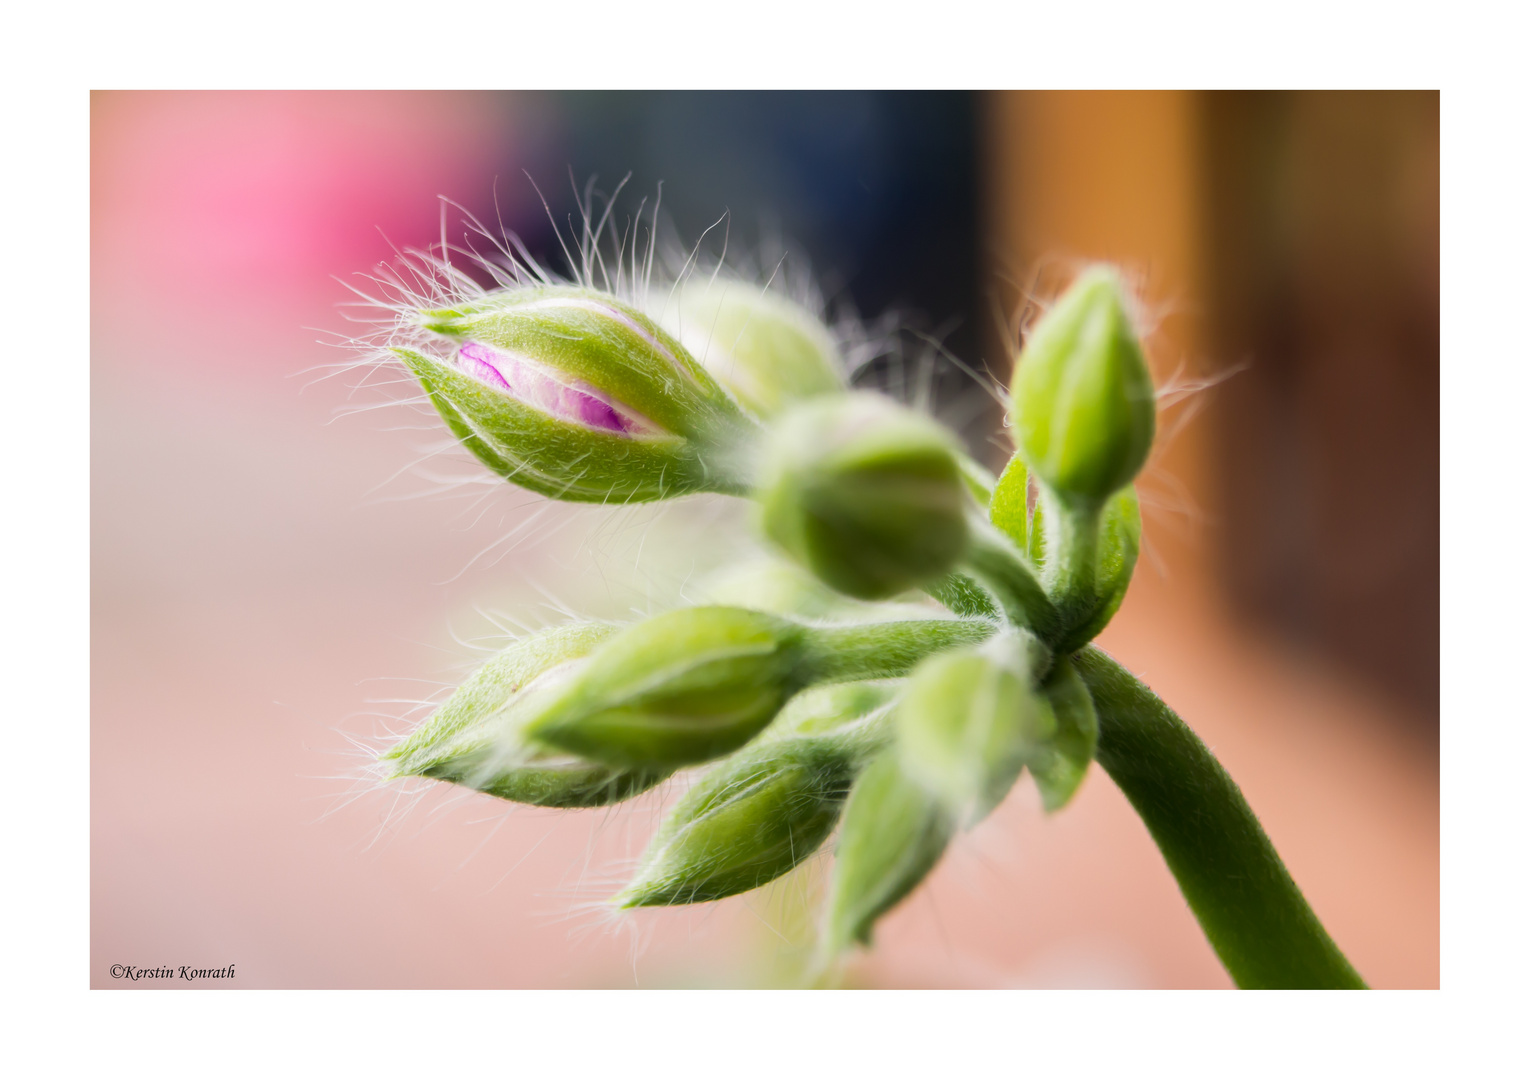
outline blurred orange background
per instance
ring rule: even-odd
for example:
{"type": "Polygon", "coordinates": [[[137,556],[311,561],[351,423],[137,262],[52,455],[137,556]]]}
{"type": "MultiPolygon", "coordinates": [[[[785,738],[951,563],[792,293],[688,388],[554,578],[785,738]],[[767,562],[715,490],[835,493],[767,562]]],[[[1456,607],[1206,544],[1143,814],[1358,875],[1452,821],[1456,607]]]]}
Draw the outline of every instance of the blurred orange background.
{"type": "MultiPolygon", "coordinates": [[[[493,183],[523,168],[561,170],[560,102],[545,95],[470,93],[105,93],[92,98],[92,555],[91,986],[112,988],[111,965],[237,967],[236,987],[750,986],[790,983],[801,959],[818,868],[725,903],[612,920],[598,906],[656,823],[663,795],[618,810],[554,813],[432,791],[405,797],[364,779],[365,752],[415,703],[462,676],[502,620],[552,621],[559,603],[607,617],[663,606],[727,554],[704,541],[740,529],[740,508],[708,500],[614,513],[560,506],[478,478],[470,462],[420,458],[439,434],[427,420],[321,375],[348,355],[314,338],[344,329],[342,277],[440,235],[439,193],[528,229],[543,211],[529,185],[493,183]]],[[[980,272],[1011,302],[1088,258],[1123,262],[1163,317],[1151,345],[1158,376],[1217,383],[1166,413],[1168,439],[1142,480],[1148,553],[1103,644],[1175,706],[1231,771],[1333,937],[1375,987],[1439,985],[1438,572],[1438,95],[1068,93],[972,95],[980,272]]],[[[1048,819],[1028,782],[955,850],[845,973],[846,985],[900,987],[1220,987],[1230,985],[1140,822],[1098,769],[1072,807],[1048,819]]],[[[1006,348],[995,331],[980,346],[996,371],[1006,348]]]]}

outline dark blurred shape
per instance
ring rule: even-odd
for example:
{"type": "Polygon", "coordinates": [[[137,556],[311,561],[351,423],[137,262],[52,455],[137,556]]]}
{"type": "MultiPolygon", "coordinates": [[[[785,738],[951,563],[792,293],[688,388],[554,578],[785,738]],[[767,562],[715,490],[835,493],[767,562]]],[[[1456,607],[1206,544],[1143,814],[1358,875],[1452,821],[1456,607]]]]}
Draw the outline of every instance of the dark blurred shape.
{"type": "MultiPolygon", "coordinates": [[[[529,169],[565,233],[574,207],[569,172],[581,186],[594,174],[607,193],[631,172],[623,198],[629,213],[663,183],[663,205],[685,244],[693,244],[727,210],[730,251],[759,250],[762,233],[779,233],[792,260],[807,260],[831,303],[847,297],[864,318],[896,308],[904,324],[937,337],[967,364],[978,364],[986,309],[981,291],[978,240],[978,141],[976,95],[968,92],[588,92],[535,95],[551,116],[552,136],[539,164],[529,169]]],[[[525,238],[535,254],[558,266],[564,260],[545,222],[525,238]]],[[[724,227],[719,225],[704,242],[713,255],[722,252],[724,227]]],[[[951,390],[971,382],[947,372],[951,390]]]]}
{"type": "Polygon", "coordinates": [[[1239,608],[1376,682],[1425,717],[1439,716],[1439,93],[1207,93],[1201,97],[1207,223],[1207,315],[1213,353],[1224,363],[1248,366],[1217,391],[1223,524],[1222,567],[1230,593],[1239,608]]]}

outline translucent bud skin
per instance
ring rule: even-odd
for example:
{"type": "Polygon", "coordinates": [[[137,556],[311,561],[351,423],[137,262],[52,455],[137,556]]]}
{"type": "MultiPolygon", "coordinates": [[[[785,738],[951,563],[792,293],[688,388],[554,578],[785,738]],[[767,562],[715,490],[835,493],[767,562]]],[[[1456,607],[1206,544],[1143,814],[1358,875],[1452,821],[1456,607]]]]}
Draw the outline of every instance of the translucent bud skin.
{"type": "Polygon", "coordinates": [[[1106,266],[1086,270],[1032,331],[1020,356],[1012,387],[1012,421],[1020,454],[1037,477],[1065,499],[1098,504],[1136,477],[1146,459],[1155,431],[1155,401],[1152,383],[1117,274],[1106,266]]]}
{"type": "Polygon", "coordinates": [[[1042,688],[1055,720],[1055,731],[1028,765],[1042,797],[1044,808],[1049,812],[1059,810],[1070,801],[1082,783],[1095,753],[1098,740],[1098,720],[1093,701],[1087,687],[1070,660],[1064,658],[1057,662],[1042,688]]]}
{"type": "Polygon", "coordinates": [[[573,501],[620,502],[648,501],[700,491],[743,493],[741,460],[755,426],[728,394],[678,343],[639,312],[603,293],[571,286],[503,290],[462,308],[421,312],[421,326],[456,342],[456,355],[449,361],[407,349],[396,350],[451,429],[485,465],[512,482],[550,497],[573,501]]]}
{"type": "Polygon", "coordinates": [[[540,806],[571,808],[606,805],[631,797],[660,783],[669,773],[661,770],[620,770],[549,752],[527,744],[518,731],[519,720],[559,675],[619,630],[613,625],[593,623],[554,628],[517,641],[476,671],[418,730],[383,757],[394,764],[394,777],[419,776],[451,782],[508,800],[540,806]]]}
{"type": "Polygon", "coordinates": [[[925,787],[957,817],[972,825],[988,815],[1008,794],[1027,762],[1036,756],[1038,748],[1057,733],[1052,710],[1031,688],[1031,670],[1046,666],[1045,647],[1031,637],[1025,642],[1016,634],[1002,634],[977,648],[937,654],[924,661],[909,678],[907,688],[893,716],[897,750],[904,772],[925,787]]]}
{"type": "Polygon", "coordinates": [[[957,828],[957,820],[945,805],[904,772],[895,754],[888,754],[871,763],[855,782],[843,815],[826,913],[824,943],[831,953],[839,953],[855,943],[869,944],[874,923],[920,884],[941,858],[957,828]]]}
{"type": "Polygon", "coordinates": [[[547,745],[618,768],[672,768],[709,760],[734,751],[759,733],[803,683],[804,628],[779,617],[741,608],[697,607],[666,613],[626,629],[595,651],[585,666],[526,727],[528,736],[547,745]]]}
{"type": "Polygon", "coordinates": [[[710,770],[675,806],[652,841],[634,880],[614,901],[621,907],[676,905],[711,901],[751,890],[784,875],[817,850],[833,830],[853,780],[859,757],[845,740],[831,736],[792,736],[751,746],[710,770]]]}
{"type": "Polygon", "coordinates": [[[650,307],[662,312],[661,323],[755,415],[768,418],[795,401],[846,391],[845,365],[831,332],[810,312],[794,302],[739,281],[692,281],[678,287],[673,296],[655,295],[650,307]]]}
{"type": "Polygon", "coordinates": [[[830,586],[852,597],[868,600],[885,599],[946,574],[962,554],[968,535],[964,509],[969,499],[952,437],[935,422],[878,394],[858,393],[806,402],[780,417],[769,436],[758,488],[761,522],[768,536],[830,586]]]}

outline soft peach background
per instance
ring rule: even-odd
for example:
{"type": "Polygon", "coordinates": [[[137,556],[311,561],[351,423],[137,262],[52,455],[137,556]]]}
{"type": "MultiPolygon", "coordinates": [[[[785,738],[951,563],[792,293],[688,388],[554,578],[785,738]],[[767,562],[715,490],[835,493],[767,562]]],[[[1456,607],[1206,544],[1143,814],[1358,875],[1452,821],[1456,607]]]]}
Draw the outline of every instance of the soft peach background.
{"type": "MultiPolygon", "coordinates": [[[[737,509],[698,500],[666,512],[618,515],[551,506],[512,488],[479,484],[435,492],[434,474],[477,475],[460,461],[409,469],[439,434],[426,420],[396,408],[335,417],[377,399],[298,373],[343,358],[302,327],[342,328],[332,274],[365,269],[398,244],[434,238],[437,193],[477,200],[543,128],[515,99],[477,94],[106,94],[93,100],[91,986],[111,987],[110,964],[237,966],[236,987],[397,987],[766,985],[792,979],[814,872],[721,905],[611,921],[594,905],[641,846],[663,798],[617,810],[554,814],[435,792],[407,799],[362,777],[365,747],[417,701],[470,666],[496,612],[533,623],[555,618],[554,600],[611,615],[664,603],[718,558],[715,541],[737,526],[737,509]],[[498,542],[537,513],[516,546],[498,542]]],[[[1181,522],[1148,520],[1162,570],[1147,561],[1104,643],[1181,711],[1236,777],[1323,920],[1374,986],[1439,985],[1438,771],[1433,749],[1396,735],[1395,706],[1234,624],[1195,568],[1195,538],[1181,522]]],[[[923,891],[884,923],[876,951],[849,969],[852,986],[1228,986],[1141,824],[1099,771],[1070,809],[1045,819],[1028,784],[952,853],[923,891]]],[[[1195,477],[1194,438],[1167,475],[1195,477]]],[[[1174,258],[1174,237],[1132,239],[1174,258]]]]}

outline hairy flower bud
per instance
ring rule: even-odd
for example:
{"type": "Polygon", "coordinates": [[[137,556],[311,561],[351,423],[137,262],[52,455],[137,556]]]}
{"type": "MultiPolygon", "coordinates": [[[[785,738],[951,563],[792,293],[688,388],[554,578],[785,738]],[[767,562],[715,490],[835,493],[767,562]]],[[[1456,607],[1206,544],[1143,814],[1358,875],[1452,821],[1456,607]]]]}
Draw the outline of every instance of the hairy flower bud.
{"type": "Polygon", "coordinates": [[[709,760],[738,748],[758,733],[801,686],[804,627],[764,613],[729,607],[697,607],[666,613],[629,628],[610,640],[527,728],[533,738],[581,756],[620,767],[679,766],[709,760]]]}
{"type": "Polygon", "coordinates": [[[912,891],[936,865],[954,835],[958,822],[948,808],[904,772],[896,755],[888,754],[869,765],[855,782],[843,816],[826,915],[825,946],[836,954],[854,943],[869,944],[874,923],[912,891]]]}
{"type": "Polygon", "coordinates": [[[915,669],[895,714],[896,744],[904,772],[926,788],[960,818],[978,821],[1002,802],[1027,762],[1035,758],[1041,745],[1056,733],[1051,707],[1031,689],[1032,671],[1048,663],[1045,647],[1030,635],[1002,634],[978,647],[935,654],[915,669]]]}
{"type": "Polygon", "coordinates": [[[677,342],[638,311],[605,294],[582,288],[558,286],[503,290],[458,308],[421,312],[421,327],[456,343],[450,361],[410,349],[396,349],[451,429],[483,463],[512,482],[551,497],[575,501],[645,501],[700,491],[742,492],[740,456],[754,426],[718,382],[677,342]]]}
{"type": "Polygon", "coordinates": [[[653,787],[668,775],[668,770],[617,769],[552,752],[525,742],[519,726],[534,705],[571,667],[619,629],[608,624],[588,623],[555,628],[521,639],[502,651],[465,681],[437,711],[410,736],[383,757],[394,765],[394,777],[417,776],[452,782],[508,800],[548,807],[581,807],[611,804],[653,787]]]}
{"type": "Polygon", "coordinates": [[[769,417],[794,401],[845,391],[844,365],[832,335],[808,310],[782,297],[736,280],[691,281],[677,287],[673,296],[657,296],[652,307],[663,312],[662,324],[756,415],[769,417]]]}
{"type": "Polygon", "coordinates": [[[1045,809],[1050,812],[1060,809],[1069,802],[1078,789],[1094,756],[1098,738],[1098,719],[1090,692],[1070,659],[1062,658],[1057,661],[1042,688],[1055,720],[1055,731],[1027,763],[1041,793],[1045,809]]]}
{"type": "Polygon", "coordinates": [[[816,850],[833,830],[859,761],[853,740],[831,734],[780,737],[747,748],[712,769],[675,805],[650,844],[635,880],[615,900],[622,907],[687,904],[714,900],[753,889],[787,873],[816,850]]]}
{"type": "Polygon", "coordinates": [[[770,537],[832,587],[860,599],[884,599],[949,572],[963,550],[967,539],[965,512],[968,496],[952,437],[935,422],[878,394],[860,393],[805,402],[779,418],[770,434],[757,495],[764,529],[770,537]]]}
{"type": "Polygon", "coordinates": [[[1085,271],[1032,331],[1020,356],[1012,387],[1012,416],[1018,449],[1037,477],[1064,498],[1097,505],[1134,478],[1146,460],[1155,429],[1154,389],[1117,275],[1106,266],[1085,271]]]}
{"type": "Polygon", "coordinates": [[[543,704],[524,729],[529,737],[584,758],[618,767],[676,768],[728,754],[757,735],[795,693],[809,685],[897,677],[907,674],[924,656],[948,648],[974,644],[993,634],[993,624],[977,620],[932,619],[809,627],[772,614],[740,608],[711,606],[669,612],[622,631],[594,652],[579,672],[543,704]]]}

